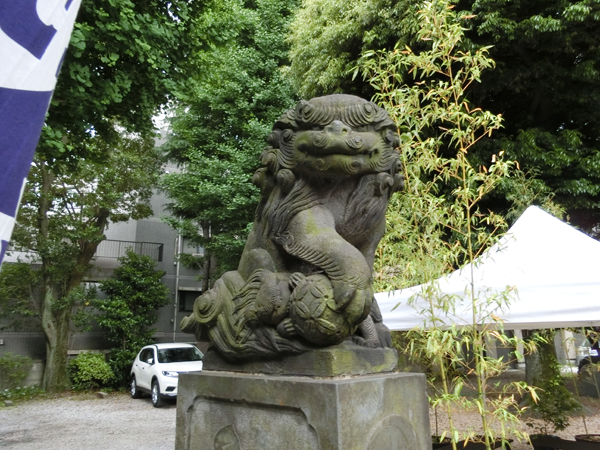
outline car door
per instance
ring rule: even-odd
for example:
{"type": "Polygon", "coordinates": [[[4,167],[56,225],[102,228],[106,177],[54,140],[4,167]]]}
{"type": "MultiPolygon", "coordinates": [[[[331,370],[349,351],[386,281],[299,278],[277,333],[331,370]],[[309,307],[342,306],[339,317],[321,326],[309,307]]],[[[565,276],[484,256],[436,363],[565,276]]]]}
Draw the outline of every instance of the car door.
{"type": "Polygon", "coordinates": [[[149,390],[152,377],[152,366],[156,363],[156,358],[153,347],[149,347],[142,350],[140,354],[139,361],[137,361],[139,378],[137,381],[138,385],[141,387],[149,390]]]}

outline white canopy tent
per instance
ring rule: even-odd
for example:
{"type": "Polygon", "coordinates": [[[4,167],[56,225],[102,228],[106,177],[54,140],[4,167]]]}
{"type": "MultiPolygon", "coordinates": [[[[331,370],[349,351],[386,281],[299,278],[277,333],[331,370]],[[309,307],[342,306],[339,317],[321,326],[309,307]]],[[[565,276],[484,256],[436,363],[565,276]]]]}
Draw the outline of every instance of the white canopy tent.
{"type": "MultiPolygon", "coordinates": [[[[507,308],[493,313],[504,321],[506,330],[600,326],[600,243],[540,209],[532,205],[514,224],[503,238],[473,265],[475,293],[481,301],[504,291],[509,287],[516,287],[507,308]]],[[[417,286],[397,291],[378,293],[376,297],[382,313],[384,323],[392,330],[405,330],[424,325],[424,318],[417,313],[429,304],[425,299],[425,286],[417,286]],[[415,305],[407,304],[412,296],[415,305]]],[[[467,324],[472,322],[470,274],[471,266],[468,265],[438,280],[439,291],[445,294],[457,295],[458,299],[456,312],[441,318],[447,323],[467,324]]]]}

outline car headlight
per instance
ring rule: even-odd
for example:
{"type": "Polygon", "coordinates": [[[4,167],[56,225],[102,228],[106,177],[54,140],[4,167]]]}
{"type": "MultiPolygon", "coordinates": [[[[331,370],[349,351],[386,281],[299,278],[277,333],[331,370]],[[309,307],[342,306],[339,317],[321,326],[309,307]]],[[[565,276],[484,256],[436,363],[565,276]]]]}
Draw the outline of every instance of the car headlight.
{"type": "Polygon", "coordinates": [[[178,377],[179,373],[174,371],[162,371],[162,373],[164,376],[171,377],[178,377]]]}

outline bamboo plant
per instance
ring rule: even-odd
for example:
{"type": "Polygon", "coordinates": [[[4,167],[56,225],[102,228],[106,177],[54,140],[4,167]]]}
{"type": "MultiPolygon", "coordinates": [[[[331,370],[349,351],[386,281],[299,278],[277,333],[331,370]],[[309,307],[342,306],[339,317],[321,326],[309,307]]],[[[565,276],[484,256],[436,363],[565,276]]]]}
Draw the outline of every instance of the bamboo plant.
{"type": "MultiPolygon", "coordinates": [[[[464,33],[463,23],[472,17],[457,15],[447,0],[424,2],[420,15],[419,39],[428,49],[418,53],[400,44],[391,50],[365,52],[357,68],[376,90],[374,100],[387,109],[399,127],[406,190],[392,199],[388,213],[388,231],[378,249],[375,282],[379,290],[388,290],[426,283],[421,295],[428,303],[418,311],[423,318],[423,326],[408,333],[409,349],[413,356],[428,361],[431,374],[430,381],[437,386],[430,397],[432,408],[441,407],[448,416],[450,437],[454,450],[461,439],[484,443],[487,449],[493,448],[494,442],[501,438],[504,447],[510,434],[527,439],[518,417],[522,411],[513,393],[528,390],[535,398],[535,391],[523,383],[513,383],[495,397],[488,395],[490,379],[506,369],[508,361],[490,356],[490,344],[492,340],[516,347],[516,340],[504,333],[502,323],[495,314],[509,303],[513,289],[493,295],[481,292],[475,281],[473,270],[483,252],[496,243],[508,226],[502,216],[480,207],[482,200],[518,169],[518,164],[504,159],[502,154],[495,155],[485,164],[474,165],[470,153],[475,145],[501,127],[502,117],[472,105],[468,96],[469,86],[480,81],[481,73],[495,66],[486,46],[470,52],[461,49],[464,33]],[[451,320],[458,305],[458,298],[441,293],[433,280],[467,263],[469,281],[464,289],[472,312],[471,320],[466,323],[456,323],[451,320]],[[480,412],[483,435],[472,429],[459,430],[454,424],[452,413],[455,408],[475,407],[480,412]],[[476,394],[473,398],[464,394],[468,384],[476,394]]],[[[522,342],[531,351],[534,342],[522,342]]]]}

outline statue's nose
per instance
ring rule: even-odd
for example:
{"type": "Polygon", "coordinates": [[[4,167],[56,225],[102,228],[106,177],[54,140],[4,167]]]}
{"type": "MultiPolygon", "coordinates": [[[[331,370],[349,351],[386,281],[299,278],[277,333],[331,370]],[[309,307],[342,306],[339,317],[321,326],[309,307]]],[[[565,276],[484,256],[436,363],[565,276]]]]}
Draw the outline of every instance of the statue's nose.
{"type": "Polygon", "coordinates": [[[325,127],[325,131],[326,131],[333,134],[337,134],[339,135],[348,133],[352,130],[349,127],[342,122],[338,120],[335,120],[325,127]]]}

